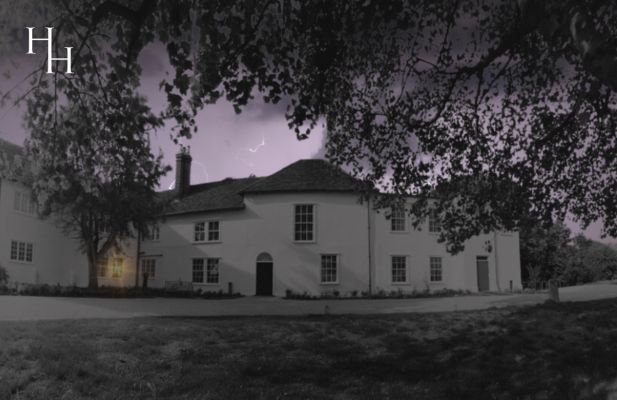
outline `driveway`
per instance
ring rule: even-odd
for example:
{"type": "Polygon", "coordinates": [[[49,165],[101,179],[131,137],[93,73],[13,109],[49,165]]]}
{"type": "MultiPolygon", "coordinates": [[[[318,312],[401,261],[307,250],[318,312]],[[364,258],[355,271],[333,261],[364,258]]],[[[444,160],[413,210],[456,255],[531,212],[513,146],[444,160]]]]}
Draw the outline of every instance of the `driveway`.
{"type": "MultiPolygon", "coordinates": [[[[484,295],[441,298],[360,300],[286,300],[278,298],[248,297],[224,300],[183,299],[165,298],[131,299],[73,298],[21,296],[0,296],[0,321],[100,318],[125,318],[167,316],[189,316],[193,317],[214,316],[296,315],[323,314],[327,311],[332,314],[367,314],[453,311],[487,309],[493,307],[520,306],[541,303],[547,299],[547,293],[538,294],[484,295]]],[[[562,301],[583,301],[617,297],[617,284],[607,282],[588,285],[564,288],[560,289],[560,297],[562,301]]]]}

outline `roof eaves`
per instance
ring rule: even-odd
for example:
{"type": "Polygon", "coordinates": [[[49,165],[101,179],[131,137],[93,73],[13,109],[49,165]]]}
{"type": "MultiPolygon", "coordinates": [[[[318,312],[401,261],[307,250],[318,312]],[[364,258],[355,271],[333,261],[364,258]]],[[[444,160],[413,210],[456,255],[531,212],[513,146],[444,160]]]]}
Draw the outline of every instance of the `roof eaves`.
{"type": "Polygon", "coordinates": [[[175,211],[167,212],[163,213],[163,216],[176,216],[192,214],[210,213],[214,212],[218,212],[237,211],[245,209],[245,204],[240,206],[224,207],[220,208],[202,209],[185,210],[179,211],[175,211]]]}

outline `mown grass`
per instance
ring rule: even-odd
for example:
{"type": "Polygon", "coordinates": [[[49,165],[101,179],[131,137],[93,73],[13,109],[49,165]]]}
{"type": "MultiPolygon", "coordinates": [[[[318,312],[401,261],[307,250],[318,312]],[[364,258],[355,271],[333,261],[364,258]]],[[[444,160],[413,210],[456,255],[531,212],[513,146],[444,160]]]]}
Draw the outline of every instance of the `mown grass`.
{"type": "Polygon", "coordinates": [[[330,316],[299,318],[221,318],[193,319],[177,318],[0,323],[0,399],[149,399],[153,398],[206,399],[606,399],[612,392],[617,374],[617,300],[580,303],[549,304],[521,309],[507,309],[467,312],[381,316],[330,316]]]}

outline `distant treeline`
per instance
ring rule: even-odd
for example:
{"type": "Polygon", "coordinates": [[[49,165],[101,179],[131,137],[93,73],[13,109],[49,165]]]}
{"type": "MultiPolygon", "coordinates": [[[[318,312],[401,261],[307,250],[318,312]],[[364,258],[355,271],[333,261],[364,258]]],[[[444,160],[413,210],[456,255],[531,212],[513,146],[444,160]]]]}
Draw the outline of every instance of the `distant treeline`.
{"type": "Polygon", "coordinates": [[[617,279],[617,246],[604,244],[587,238],[581,234],[571,237],[571,231],[561,222],[548,227],[543,227],[539,225],[523,228],[520,232],[520,242],[522,277],[529,287],[534,287],[539,283],[552,279],[556,279],[563,285],[573,285],[602,280],[617,279]]]}

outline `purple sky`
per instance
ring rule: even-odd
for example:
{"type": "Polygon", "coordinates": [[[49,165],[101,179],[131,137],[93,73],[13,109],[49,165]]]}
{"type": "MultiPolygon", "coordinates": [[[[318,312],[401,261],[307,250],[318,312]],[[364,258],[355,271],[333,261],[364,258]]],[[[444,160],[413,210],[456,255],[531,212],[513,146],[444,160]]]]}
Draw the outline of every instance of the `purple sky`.
{"type": "MultiPolygon", "coordinates": [[[[284,115],[285,106],[266,104],[258,96],[254,101],[247,106],[241,114],[236,114],[230,104],[223,100],[202,110],[197,118],[198,132],[193,138],[182,143],[191,147],[191,153],[193,158],[192,183],[221,180],[227,177],[243,177],[253,174],[260,176],[270,174],[299,159],[316,157],[322,147],[323,131],[319,125],[308,140],[298,141],[294,133],[288,129],[284,115]]],[[[152,109],[157,112],[164,108],[166,101],[165,94],[159,91],[159,85],[169,67],[163,46],[151,45],[140,53],[140,63],[143,67],[142,84],[140,91],[147,98],[152,109]]],[[[0,137],[18,144],[22,143],[26,135],[22,124],[23,108],[12,108],[8,105],[0,109],[0,137]]],[[[160,147],[164,155],[165,163],[174,166],[178,146],[171,141],[168,128],[161,128],[152,139],[154,152],[160,147]]],[[[4,91],[19,82],[29,71],[34,60],[41,61],[36,55],[20,58],[20,69],[9,79],[0,76],[0,89],[4,91]]],[[[173,182],[174,176],[173,172],[161,180],[161,188],[168,188],[173,182]]],[[[26,88],[28,84],[24,83],[20,88],[26,88]]]]}
{"type": "MultiPolygon", "coordinates": [[[[322,152],[324,137],[323,128],[319,125],[308,140],[297,141],[294,133],[288,128],[284,115],[284,106],[265,104],[257,97],[240,115],[236,114],[230,104],[223,100],[201,111],[196,121],[199,131],[191,140],[184,140],[183,144],[190,146],[193,159],[192,174],[192,183],[221,180],[227,177],[243,177],[253,174],[261,176],[270,174],[299,159],[315,157],[322,152]]],[[[165,95],[159,91],[159,84],[168,69],[166,55],[162,46],[152,45],[141,51],[140,62],[143,68],[141,92],[148,100],[154,111],[160,111],[165,105],[165,95]]],[[[10,108],[10,104],[0,108],[0,138],[22,145],[26,133],[22,125],[23,108],[17,107],[10,108]]],[[[165,163],[174,166],[178,146],[174,145],[169,136],[169,129],[162,128],[152,139],[154,150],[161,148],[165,163]]],[[[3,92],[12,87],[30,71],[34,62],[42,60],[36,56],[24,56],[20,63],[20,69],[12,71],[13,77],[0,76],[0,88],[3,92]]],[[[605,242],[616,242],[615,238],[600,239],[600,224],[594,224],[585,231],[587,237],[605,242]]],[[[173,171],[161,181],[161,189],[168,189],[173,183],[174,176],[173,171]]],[[[575,232],[581,231],[577,224],[569,221],[568,226],[575,232]]],[[[1,72],[6,70],[6,64],[0,63],[1,72]]],[[[28,84],[23,84],[20,89],[26,88],[28,84]]]]}

